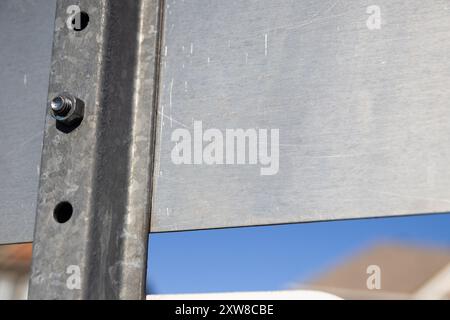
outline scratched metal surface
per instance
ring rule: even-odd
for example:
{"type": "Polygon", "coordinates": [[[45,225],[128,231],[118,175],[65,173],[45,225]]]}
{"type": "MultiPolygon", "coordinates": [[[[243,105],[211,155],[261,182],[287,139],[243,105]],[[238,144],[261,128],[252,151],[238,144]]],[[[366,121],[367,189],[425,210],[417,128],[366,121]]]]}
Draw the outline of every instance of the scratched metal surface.
{"type": "Polygon", "coordinates": [[[37,1],[21,0],[1,0],[0,5],[0,186],[0,244],[28,241],[32,240],[36,207],[38,181],[45,115],[46,104],[55,12],[55,0],[41,0],[37,1]]]}
{"type": "Polygon", "coordinates": [[[381,15],[381,29],[376,29],[366,10],[374,1],[240,0],[183,1],[166,0],[164,40],[163,38],[159,115],[158,155],[151,231],[156,232],[397,215],[445,212],[450,211],[450,53],[450,3],[446,0],[421,1],[377,0],[381,15]],[[193,121],[202,121],[204,128],[228,129],[251,128],[279,129],[279,173],[271,176],[261,176],[258,165],[175,165],[171,160],[171,153],[175,145],[170,136],[176,128],[186,128],[192,133],[193,121]]]}

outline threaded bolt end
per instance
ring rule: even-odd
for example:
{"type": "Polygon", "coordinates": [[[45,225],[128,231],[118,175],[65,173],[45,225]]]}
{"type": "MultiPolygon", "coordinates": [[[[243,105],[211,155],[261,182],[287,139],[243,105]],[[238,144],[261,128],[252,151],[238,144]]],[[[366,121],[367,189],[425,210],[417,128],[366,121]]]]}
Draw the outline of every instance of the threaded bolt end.
{"type": "Polygon", "coordinates": [[[66,116],[69,112],[72,107],[72,100],[68,97],[60,95],[60,96],[55,97],[51,102],[50,106],[55,115],[60,116],[66,116]]]}

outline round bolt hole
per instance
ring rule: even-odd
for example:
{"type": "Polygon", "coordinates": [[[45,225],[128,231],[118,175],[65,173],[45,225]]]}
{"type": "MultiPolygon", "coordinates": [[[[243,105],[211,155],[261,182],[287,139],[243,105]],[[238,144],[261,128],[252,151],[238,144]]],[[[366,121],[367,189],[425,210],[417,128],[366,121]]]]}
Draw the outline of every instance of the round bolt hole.
{"type": "Polygon", "coordinates": [[[63,224],[67,222],[71,219],[73,213],[73,209],[72,205],[68,202],[61,202],[55,207],[54,212],[53,214],[54,218],[58,223],[63,224]]]}
{"type": "Polygon", "coordinates": [[[77,31],[81,31],[85,29],[88,26],[89,22],[89,16],[86,12],[82,11],[83,12],[79,12],[72,20],[73,30],[77,31]]]}

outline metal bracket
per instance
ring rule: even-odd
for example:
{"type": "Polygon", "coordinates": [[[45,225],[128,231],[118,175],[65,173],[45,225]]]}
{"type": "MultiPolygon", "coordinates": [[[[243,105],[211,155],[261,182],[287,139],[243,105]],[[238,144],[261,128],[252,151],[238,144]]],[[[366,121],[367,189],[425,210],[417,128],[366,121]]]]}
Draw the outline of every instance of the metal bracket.
{"type": "Polygon", "coordinates": [[[84,120],[72,131],[59,130],[49,110],[45,129],[34,243],[32,272],[29,294],[30,299],[144,299],[148,231],[150,222],[152,177],[160,45],[160,29],[162,17],[162,0],[79,0],[58,0],[56,14],[53,54],[49,90],[49,101],[62,92],[68,92],[84,102],[84,120]],[[77,14],[81,14],[86,28],[70,28],[71,19],[76,20],[77,14]]]}

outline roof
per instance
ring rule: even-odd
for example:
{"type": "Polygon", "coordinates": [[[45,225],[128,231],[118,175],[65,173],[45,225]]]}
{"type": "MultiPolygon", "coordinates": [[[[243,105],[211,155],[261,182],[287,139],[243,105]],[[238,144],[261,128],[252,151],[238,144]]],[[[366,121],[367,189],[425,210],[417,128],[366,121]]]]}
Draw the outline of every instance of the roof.
{"type": "Polygon", "coordinates": [[[10,245],[0,246],[0,271],[5,270],[13,270],[20,273],[28,273],[31,264],[32,250],[32,244],[21,244],[19,245],[10,245]]]}
{"type": "MultiPolygon", "coordinates": [[[[450,250],[400,244],[392,244],[386,243],[370,247],[354,255],[350,259],[343,261],[307,283],[307,287],[325,290],[343,297],[364,298],[376,295],[383,298],[404,298],[413,296],[426,286],[444,270],[450,270],[450,250]],[[367,285],[367,280],[369,276],[366,269],[372,265],[379,266],[381,271],[381,290],[368,290],[367,285]]],[[[445,289],[450,298],[450,281],[445,289]]]]}

